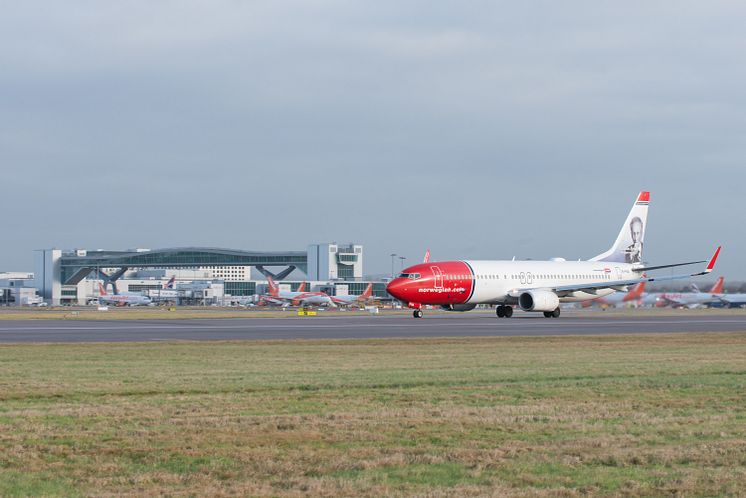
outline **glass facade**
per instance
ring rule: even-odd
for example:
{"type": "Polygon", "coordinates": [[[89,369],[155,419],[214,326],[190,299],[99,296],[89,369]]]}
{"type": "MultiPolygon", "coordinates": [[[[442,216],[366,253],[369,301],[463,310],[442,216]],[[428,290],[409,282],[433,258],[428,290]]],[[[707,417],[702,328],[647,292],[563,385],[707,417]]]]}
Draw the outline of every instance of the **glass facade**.
{"type": "Polygon", "coordinates": [[[351,266],[339,264],[337,266],[337,274],[338,278],[345,279],[350,279],[354,278],[354,268],[351,266]]]}
{"type": "Polygon", "coordinates": [[[365,290],[368,284],[363,282],[351,282],[346,284],[348,288],[348,295],[361,295],[365,290]]]}
{"type": "Polygon", "coordinates": [[[224,291],[226,295],[237,296],[250,296],[256,294],[256,282],[224,282],[224,291]]]}
{"type": "Polygon", "coordinates": [[[390,297],[387,292],[386,289],[387,283],[383,282],[379,283],[374,283],[373,290],[373,295],[380,298],[385,298],[390,297]]]}
{"type": "Polygon", "coordinates": [[[141,292],[149,290],[157,290],[163,288],[161,284],[133,284],[128,286],[128,292],[141,292]]]}
{"type": "Polygon", "coordinates": [[[61,281],[65,282],[74,277],[77,272],[83,269],[88,269],[92,272],[99,268],[194,268],[212,266],[295,266],[306,273],[307,267],[307,253],[298,251],[290,252],[255,252],[219,249],[197,248],[185,248],[187,249],[159,250],[140,252],[102,251],[90,251],[84,256],[78,256],[74,253],[64,253],[60,260],[61,266],[61,281]]]}

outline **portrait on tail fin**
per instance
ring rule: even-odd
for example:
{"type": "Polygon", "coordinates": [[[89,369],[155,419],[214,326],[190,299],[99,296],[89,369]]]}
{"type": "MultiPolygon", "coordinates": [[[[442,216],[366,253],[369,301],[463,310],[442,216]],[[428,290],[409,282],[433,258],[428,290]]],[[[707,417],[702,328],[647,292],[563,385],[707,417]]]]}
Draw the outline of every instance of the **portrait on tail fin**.
{"type": "Polygon", "coordinates": [[[643,248],[642,235],[644,232],[644,228],[643,221],[638,217],[634,217],[630,223],[630,234],[632,242],[625,251],[625,258],[627,263],[638,263],[642,262],[642,254],[643,248]]]}
{"type": "Polygon", "coordinates": [[[645,232],[650,198],[650,193],[642,190],[639,194],[618,234],[617,238],[611,248],[605,252],[591,259],[591,261],[619,262],[620,263],[639,264],[643,262],[643,253],[645,232]]]}

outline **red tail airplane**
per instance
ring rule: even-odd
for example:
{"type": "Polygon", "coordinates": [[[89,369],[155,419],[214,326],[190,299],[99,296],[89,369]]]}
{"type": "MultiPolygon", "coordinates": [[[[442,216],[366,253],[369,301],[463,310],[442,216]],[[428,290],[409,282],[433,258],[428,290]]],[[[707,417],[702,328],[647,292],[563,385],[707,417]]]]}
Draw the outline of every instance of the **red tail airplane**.
{"type": "Polygon", "coordinates": [[[643,276],[644,272],[706,262],[699,261],[652,266],[643,265],[642,256],[650,193],[645,191],[639,194],[612,247],[607,251],[587,261],[570,262],[557,258],[547,261],[448,261],[421,263],[407,268],[387,286],[388,293],[412,307],[414,318],[422,318],[422,305],[437,305],[448,311],[470,311],[480,304],[497,305],[496,311],[497,317],[511,317],[515,305],[528,312],[542,312],[545,317],[560,317],[560,302],[582,302],[609,295],[616,291],[626,291],[628,287],[639,283],[686,278],[711,273],[720,251],[720,246],[702,272],[660,278],[643,276]]]}

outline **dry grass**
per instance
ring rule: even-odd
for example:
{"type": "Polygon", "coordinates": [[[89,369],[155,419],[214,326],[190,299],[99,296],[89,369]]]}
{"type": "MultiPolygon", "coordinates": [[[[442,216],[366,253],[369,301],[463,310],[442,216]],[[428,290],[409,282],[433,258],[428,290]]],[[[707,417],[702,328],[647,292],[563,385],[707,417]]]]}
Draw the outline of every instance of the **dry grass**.
{"type": "MultiPolygon", "coordinates": [[[[171,311],[166,307],[139,307],[127,308],[109,307],[109,311],[101,312],[92,307],[22,308],[0,308],[0,320],[163,320],[188,319],[249,318],[275,318],[296,316],[297,309],[263,308],[190,307],[180,306],[171,311]]],[[[566,316],[594,318],[599,316],[623,318],[633,316],[643,316],[658,317],[667,316],[690,317],[729,316],[744,316],[746,309],[690,309],[651,308],[639,309],[620,308],[604,310],[595,309],[583,310],[567,310],[563,312],[566,316]]],[[[356,309],[342,310],[333,308],[318,312],[324,316],[333,316],[368,315],[367,311],[356,309]]],[[[380,309],[381,315],[393,315],[410,316],[411,310],[406,309],[380,309]]],[[[437,309],[427,310],[427,314],[453,314],[437,309]]],[[[494,316],[494,310],[474,311],[469,314],[483,313],[494,316]]]]}
{"type": "MultiPolygon", "coordinates": [[[[99,311],[91,307],[77,307],[73,308],[21,309],[0,309],[0,320],[136,320],[208,319],[231,318],[268,318],[291,317],[296,316],[298,310],[294,308],[283,309],[277,308],[253,309],[206,307],[201,308],[177,307],[172,311],[165,307],[141,307],[125,308],[111,307],[106,311],[99,311]]],[[[336,310],[325,310],[321,312],[332,315],[337,314],[364,313],[358,310],[340,312],[336,310]]]]}
{"type": "Polygon", "coordinates": [[[746,336],[739,334],[677,334],[648,336],[212,343],[0,346],[0,495],[195,495],[348,496],[413,495],[429,496],[738,495],[746,488],[746,336]]]}

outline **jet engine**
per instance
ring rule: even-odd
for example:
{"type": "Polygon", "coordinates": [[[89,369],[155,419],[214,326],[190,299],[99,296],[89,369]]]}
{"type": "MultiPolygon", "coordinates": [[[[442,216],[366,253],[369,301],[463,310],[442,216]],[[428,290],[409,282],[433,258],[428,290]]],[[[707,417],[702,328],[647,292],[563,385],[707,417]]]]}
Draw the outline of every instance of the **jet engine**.
{"type": "Polygon", "coordinates": [[[536,291],[529,291],[522,293],[519,297],[519,305],[522,310],[527,311],[545,312],[554,311],[559,305],[559,298],[554,292],[543,290],[538,290],[536,291]]]}
{"type": "Polygon", "coordinates": [[[476,304],[452,304],[450,305],[441,305],[441,309],[448,311],[463,312],[469,311],[473,310],[476,306],[476,304]]]}

